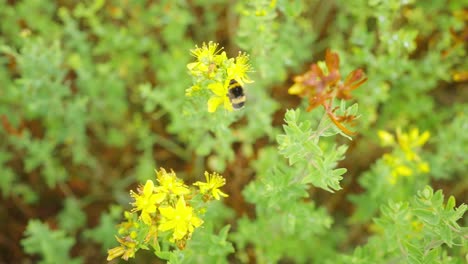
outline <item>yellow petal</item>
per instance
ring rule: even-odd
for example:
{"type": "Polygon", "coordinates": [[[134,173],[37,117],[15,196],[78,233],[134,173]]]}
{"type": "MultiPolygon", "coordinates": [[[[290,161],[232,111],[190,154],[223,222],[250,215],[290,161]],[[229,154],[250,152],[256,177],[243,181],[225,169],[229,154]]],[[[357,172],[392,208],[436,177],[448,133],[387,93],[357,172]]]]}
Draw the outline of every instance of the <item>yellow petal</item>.
{"type": "Polygon", "coordinates": [[[430,171],[430,168],[428,163],[426,162],[422,162],[418,164],[418,168],[420,172],[427,173],[430,171]]]}
{"type": "Polygon", "coordinates": [[[124,254],[125,252],[125,248],[121,246],[117,246],[119,247],[115,247],[109,250],[108,249],[108,254],[107,261],[109,261],[124,254]]]}
{"type": "Polygon", "coordinates": [[[227,197],[229,196],[218,189],[213,189],[212,193],[213,197],[217,200],[220,200],[220,196],[227,197]]]}
{"type": "Polygon", "coordinates": [[[175,222],[173,221],[164,221],[166,222],[162,222],[159,226],[159,230],[164,231],[170,230],[174,228],[175,226],[175,222]]]}
{"type": "Polygon", "coordinates": [[[182,197],[181,196],[177,202],[175,211],[176,210],[177,211],[184,210],[186,208],[186,204],[184,198],[182,197]]]}
{"type": "Polygon", "coordinates": [[[151,221],[152,223],[150,215],[146,212],[142,212],[141,214],[141,218],[143,222],[147,225],[151,225],[151,221]]]}
{"type": "Polygon", "coordinates": [[[417,145],[420,146],[424,145],[428,140],[430,136],[430,132],[426,131],[418,138],[417,145]]]}
{"type": "Polygon", "coordinates": [[[228,97],[226,96],[224,96],[224,101],[223,99],[224,104],[224,108],[229,111],[233,111],[233,108],[231,103],[228,97]]]}
{"type": "Polygon", "coordinates": [[[212,113],[215,112],[219,105],[223,103],[224,100],[223,97],[214,96],[209,99],[207,104],[208,106],[208,112],[212,113]]]}
{"type": "Polygon", "coordinates": [[[292,95],[296,95],[300,94],[304,91],[304,87],[302,85],[295,83],[297,84],[295,84],[288,89],[288,93],[292,95]]]}
{"type": "Polygon", "coordinates": [[[200,62],[192,62],[194,63],[189,63],[187,64],[187,68],[190,70],[194,69],[199,63],[200,65],[200,62]]]}
{"type": "Polygon", "coordinates": [[[409,132],[409,136],[410,140],[417,140],[419,136],[419,130],[418,128],[414,128],[409,132]]]}
{"type": "Polygon", "coordinates": [[[174,218],[175,211],[174,208],[167,206],[165,207],[160,207],[159,210],[162,216],[163,216],[170,219],[174,218]]]}
{"type": "Polygon", "coordinates": [[[154,202],[158,204],[159,204],[166,198],[167,194],[165,193],[156,193],[154,196],[154,202]]]}
{"type": "Polygon", "coordinates": [[[149,196],[153,191],[154,187],[154,183],[150,180],[147,180],[147,181],[144,187],[143,192],[145,196],[149,196]]]}
{"type": "Polygon", "coordinates": [[[227,57],[226,52],[222,51],[224,52],[222,52],[218,55],[214,56],[214,62],[218,65],[222,64],[223,62],[227,60],[227,57]]]}
{"type": "Polygon", "coordinates": [[[209,89],[215,94],[219,97],[222,97],[226,95],[227,93],[227,89],[222,83],[218,82],[214,83],[213,83],[209,85],[208,84],[208,89],[209,89]]]}
{"type": "Polygon", "coordinates": [[[181,195],[182,195],[190,193],[190,190],[184,186],[178,186],[173,189],[174,194],[181,195]]]}
{"type": "Polygon", "coordinates": [[[390,146],[394,144],[395,140],[394,141],[394,136],[390,133],[386,131],[382,130],[379,130],[378,132],[378,136],[380,140],[382,145],[385,146],[390,146]]]}
{"type": "Polygon", "coordinates": [[[409,168],[406,166],[402,165],[395,167],[395,172],[400,175],[405,176],[409,176],[413,174],[413,171],[409,168]]]}
{"type": "Polygon", "coordinates": [[[179,240],[183,238],[187,233],[188,230],[187,223],[185,222],[181,223],[179,223],[175,226],[174,230],[174,234],[173,235],[174,239],[179,240]]]}

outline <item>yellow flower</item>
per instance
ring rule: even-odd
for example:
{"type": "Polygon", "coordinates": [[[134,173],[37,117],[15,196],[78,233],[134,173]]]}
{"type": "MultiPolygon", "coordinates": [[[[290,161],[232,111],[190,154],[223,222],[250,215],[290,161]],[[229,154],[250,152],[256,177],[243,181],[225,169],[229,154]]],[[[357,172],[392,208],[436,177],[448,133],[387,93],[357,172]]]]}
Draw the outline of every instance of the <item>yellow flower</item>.
{"type": "Polygon", "coordinates": [[[212,198],[213,196],[216,200],[220,200],[220,196],[227,197],[228,195],[222,192],[219,188],[225,185],[225,179],[220,175],[216,173],[210,174],[207,172],[205,172],[206,183],[204,182],[197,182],[193,184],[197,186],[198,186],[202,194],[207,194],[205,193],[211,192],[212,198]]]}
{"type": "Polygon", "coordinates": [[[190,191],[186,185],[185,185],[181,179],[177,178],[176,174],[172,171],[169,174],[165,169],[161,168],[159,172],[157,171],[156,170],[158,181],[160,185],[160,186],[156,187],[156,192],[160,194],[163,198],[164,199],[169,195],[185,195],[189,193],[190,193],[190,191]]]}
{"type": "Polygon", "coordinates": [[[137,250],[137,245],[134,241],[134,240],[129,237],[127,237],[124,239],[117,237],[116,238],[121,245],[117,247],[111,248],[113,249],[108,250],[108,254],[107,261],[109,261],[117,257],[122,256],[122,259],[127,260],[134,257],[137,250]]]}
{"type": "Polygon", "coordinates": [[[228,87],[229,81],[228,81],[223,84],[219,82],[213,83],[208,86],[208,87],[214,94],[208,101],[207,106],[208,104],[208,112],[212,113],[215,112],[219,105],[223,105],[225,109],[229,111],[233,111],[232,104],[231,105],[228,95],[227,97],[228,91],[228,87]]]}
{"type": "Polygon", "coordinates": [[[410,161],[419,160],[419,156],[414,151],[419,147],[423,146],[428,140],[430,136],[430,132],[426,131],[420,135],[418,129],[414,128],[408,133],[402,133],[400,129],[396,130],[397,136],[398,144],[405,154],[406,159],[410,161]]]}
{"type": "Polygon", "coordinates": [[[242,85],[253,82],[254,81],[250,80],[247,74],[251,69],[251,67],[249,63],[249,57],[247,54],[243,53],[239,53],[239,54],[236,58],[234,63],[229,67],[227,68],[227,72],[228,78],[229,80],[234,79],[236,80],[242,85]]]}
{"type": "Polygon", "coordinates": [[[129,212],[130,211],[125,211],[124,214],[124,218],[127,220],[118,225],[120,226],[119,227],[118,232],[121,235],[125,235],[129,233],[129,231],[133,228],[138,228],[139,226],[139,224],[136,218],[133,213],[129,212]]]}
{"type": "Polygon", "coordinates": [[[379,130],[378,132],[378,136],[380,140],[382,146],[390,146],[394,144],[395,142],[394,136],[390,133],[386,131],[382,130],[379,130]]]}
{"type": "Polygon", "coordinates": [[[137,211],[141,211],[140,217],[146,225],[151,225],[151,218],[150,214],[156,212],[156,204],[160,203],[165,197],[160,194],[154,192],[155,188],[154,187],[154,183],[150,180],[148,180],[145,185],[142,191],[140,189],[139,194],[132,191],[131,190],[130,195],[136,200],[132,204],[134,207],[133,212],[137,211]]]}
{"type": "Polygon", "coordinates": [[[201,48],[200,49],[197,45],[196,48],[191,50],[192,55],[200,62],[206,65],[218,58],[215,56],[221,56],[217,54],[221,51],[222,51],[222,48],[218,49],[219,44],[210,41],[208,44],[204,43],[203,43],[201,48]]]}
{"type": "Polygon", "coordinates": [[[122,255],[125,253],[125,248],[122,246],[117,246],[119,247],[115,247],[109,250],[108,249],[108,254],[107,261],[109,261],[122,255]]]}
{"type": "Polygon", "coordinates": [[[394,172],[398,175],[405,176],[411,176],[413,173],[413,171],[408,167],[404,165],[400,165],[394,168],[394,172]]]}
{"type": "Polygon", "coordinates": [[[288,93],[292,95],[299,95],[303,93],[305,89],[305,86],[300,83],[296,83],[294,84],[288,89],[288,93]]]}
{"type": "Polygon", "coordinates": [[[423,132],[420,136],[419,134],[419,130],[416,128],[410,131],[409,137],[412,142],[414,142],[413,146],[423,146],[428,140],[430,136],[430,133],[427,131],[423,132]]]}
{"type": "Polygon", "coordinates": [[[186,89],[186,96],[196,96],[195,92],[199,90],[209,90],[213,93],[207,103],[207,110],[211,113],[215,112],[221,104],[228,112],[233,110],[231,103],[228,96],[228,88],[230,81],[234,79],[242,85],[246,83],[250,83],[253,81],[246,75],[252,69],[249,63],[249,55],[240,52],[236,58],[228,58],[225,52],[220,48],[218,43],[209,42],[208,44],[203,43],[202,47],[197,47],[190,51],[197,61],[187,64],[188,72],[194,77],[194,82],[192,87],[186,89]]]}
{"type": "Polygon", "coordinates": [[[196,62],[190,63],[186,65],[191,75],[198,77],[204,76],[208,78],[208,79],[212,79],[216,76],[219,66],[223,64],[227,60],[227,56],[225,52],[221,52],[222,48],[218,49],[219,43],[208,42],[208,46],[205,42],[200,49],[197,45],[195,49],[191,50],[192,55],[196,58],[196,62]]]}
{"type": "Polygon", "coordinates": [[[384,154],[383,159],[384,162],[388,165],[391,170],[391,173],[389,179],[389,183],[393,185],[397,183],[398,180],[401,176],[408,177],[413,175],[413,170],[408,166],[412,165],[406,161],[394,156],[391,154],[384,154]]]}
{"type": "Polygon", "coordinates": [[[429,164],[426,162],[419,162],[417,165],[419,171],[424,173],[428,173],[430,170],[429,164]]]}
{"type": "Polygon", "coordinates": [[[187,206],[183,197],[180,197],[176,204],[175,208],[170,206],[164,207],[159,208],[162,218],[159,226],[159,230],[164,231],[173,230],[172,240],[181,240],[186,236],[190,236],[193,232],[195,228],[199,227],[203,222],[201,219],[196,216],[193,212],[193,207],[187,206]]]}
{"type": "Polygon", "coordinates": [[[187,67],[190,73],[194,76],[201,76],[208,68],[207,66],[199,62],[195,62],[187,64],[187,67]]]}
{"type": "Polygon", "coordinates": [[[428,140],[430,136],[430,132],[427,131],[423,132],[420,136],[419,131],[419,129],[415,128],[408,133],[402,133],[400,129],[397,129],[397,134],[398,142],[400,146],[403,150],[407,150],[413,148],[419,147],[424,145],[428,140]]]}

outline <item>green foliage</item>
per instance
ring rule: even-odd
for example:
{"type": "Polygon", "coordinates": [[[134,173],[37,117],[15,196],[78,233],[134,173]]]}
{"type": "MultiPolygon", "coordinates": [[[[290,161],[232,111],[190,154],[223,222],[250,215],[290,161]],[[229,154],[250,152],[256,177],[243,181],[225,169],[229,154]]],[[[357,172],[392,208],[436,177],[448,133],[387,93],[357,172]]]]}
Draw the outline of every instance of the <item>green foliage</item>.
{"type": "Polygon", "coordinates": [[[355,250],[353,256],[344,256],[341,263],[362,263],[383,262],[426,263],[462,263],[462,255],[458,261],[456,258],[447,256],[446,247],[462,246],[466,247],[466,238],[468,230],[457,223],[463,216],[467,209],[466,203],[455,208],[455,200],[452,195],[444,204],[444,197],[441,191],[434,192],[431,187],[427,186],[408,202],[392,202],[381,208],[382,215],[374,220],[376,233],[366,245],[355,250]]]}
{"type": "Polygon", "coordinates": [[[115,205],[110,207],[109,212],[102,213],[99,220],[99,224],[95,227],[91,229],[86,230],[83,234],[85,238],[102,245],[102,252],[106,252],[106,250],[113,247],[117,245],[117,241],[115,239],[115,235],[118,233],[115,227],[118,223],[121,217],[123,211],[121,207],[115,205]]]}
{"type": "Polygon", "coordinates": [[[64,231],[60,230],[54,231],[50,230],[48,226],[37,220],[31,220],[28,224],[27,228],[25,232],[26,237],[20,242],[28,254],[39,254],[42,258],[39,263],[47,264],[58,263],[81,263],[80,258],[71,258],[68,253],[75,242],[75,239],[71,237],[67,237],[64,231]]]}
{"type": "MultiPolygon", "coordinates": [[[[317,119],[319,129],[313,130],[309,120],[301,121],[299,110],[288,110],[285,115],[284,134],[278,136],[278,152],[272,149],[268,149],[262,153],[254,165],[258,174],[256,179],[245,188],[243,193],[247,200],[255,205],[256,211],[256,219],[241,218],[238,231],[233,234],[233,239],[240,248],[246,248],[248,244],[254,244],[255,254],[260,263],[274,263],[284,258],[292,259],[302,264],[319,255],[311,256],[308,248],[300,245],[306,243],[319,244],[321,237],[326,235],[333,221],[323,208],[317,208],[312,200],[306,199],[309,195],[307,191],[311,184],[331,192],[340,189],[339,181],[342,179],[341,175],[345,173],[345,169],[335,169],[337,162],[343,158],[346,147],[320,146],[319,138],[338,133],[333,126],[323,126],[317,119]],[[285,162],[281,156],[288,158],[289,163],[285,162]],[[262,236],[252,236],[253,233],[260,233],[262,236]]],[[[238,253],[238,257],[245,261],[246,256],[238,253]]]]}
{"type": "Polygon", "coordinates": [[[438,111],[433,97],[426,92],[435,89],[439,81],[448,81],[450,76],[450,69],[461,64],[467,52],[459,45],[455,47],[449,29],[461,28],[462,21],[452,14],[457,8],[456,0],[451,6],[443,1],[436,1],[428,5],[421,1],[368,1],[360,0],[347,5],[346,1],[338,1],[337,5],[343,9],[337,16],[337,22],[333,31],[348,32],[348,34],[332,34],[330,44],[341,50],[343,55],[350,66],[367,66],[366,72],[369,78],[366,86],[373,88],[357,90],[356,93],[362,109],[362,114],[371,117],[361,121],[361,126],[364,128],[375,122],[386,128],[418,123],[418,127],[428,127],[427,120],[438,111]],[[428,47],[417,52],[418,40],[428,41],[428,47]],[[378,106],[382,107],[377,115],[378,106]],[[435,33],[437,40],[433,39],[435,33]]]}
{"type": "Polygon", "coordinates": [[[279,1],[278,5],[274,1],[262,0],[257,0],[253,1],[239,1],[235,8],[240,15],[239,22],[239,27],[237,31],[237,44],[251,55],[254,67],[258,73],[260,79],[269,84],[286,80],[286,71],[287,67],[296,67],[309,58],[311,53],[307,52],[316,37],[316,32],[311,28],[311,24],[302,16],[306,14],[307,4],[301,1],[279,1]],[[299,39],[300,37],[301,41],[290,41],[299,39]]]}
{"type": "Polygon", "coordinates": [[[72,233],[76,231],[80,228],[84,226],[86,221],[86,215],[81,209],[79,201],[73,198],[67,198],[64,203],[64,208],[61,212],[57,217],[59,222],[59,226],[61,230],[64,230],[70,233],[72,233]]]}
{"type": "Polygon", "coordinates": [[[188,247],[182,251],[173,253],[169,257],[165,258],[171,262],[169,263],[229,263],[226,256],[234,252],[234,248],[231,242],[227,241],[227,238],[230,227],[229,225],[221,229],[217,235],[213,229],[213,228],[206,227],[196,232],[187,246],[188,247]],[[200,252],[204,252],[204,254],[200,254],[200,252]]]}
{"type": "Polygon", "coordinates": [[[343,159],[346,150],[346,146],[337,147],[333,146],[328,148],[326,153],[319,147],[318,143],[320,137],[330,133],[326,127],[315,130],[311,130],[311,123],[307,121],[303,122],[299,122],[300,111],[288,110],[285,116],[285,121],[287,125],[283,126],[285,134],[277,137],[279,145],[278,149],[280,154],[288,158],[290,166],[295,165],[296,171],[303,171],[303,175],[298,180],[304,184],[311,183],[315,186],[319,187],[331,192],[341,189],[339,182],[346,170],[342,168],[338,169],[334,169],[338,161],[343,159]]]}
{"type": "Polygon", "coordinates": [[[433,166],[432,173],[434,178],[449,179],[454,177],[459,178],[463,178],[466,174],[466,168],[468,168],[468,161],[465,157],[466,153],[468,153],[468,134],[463,132],[467,130],[467,116],[468,114],[466,105],[464,105],[461,111],[454,114],[456,115],[446,126],[440,127],[434,139],[434,151],[431,155],[427,155],[431,165],[433,166]]]}

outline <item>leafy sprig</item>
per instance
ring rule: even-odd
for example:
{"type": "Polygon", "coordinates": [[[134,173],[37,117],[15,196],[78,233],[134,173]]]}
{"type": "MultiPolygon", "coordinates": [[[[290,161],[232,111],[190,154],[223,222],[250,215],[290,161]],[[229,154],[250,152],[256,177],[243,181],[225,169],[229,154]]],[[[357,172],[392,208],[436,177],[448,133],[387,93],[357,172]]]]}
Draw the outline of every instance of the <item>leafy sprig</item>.
{"type": "Polygon", "coordinates": [[[334,107],[333,102],[335,98],[346,100],[351,100],[351,91],[355,90],[367,80],[362,69],[357,69],[348,74],[344,81],[342,81],[339,67],[340,62],[338,54],[327,49],[325,56],[325,62],[321,62],[311,65],[310,70],[305,73],[294,78],[295,84],[287,91],[291,94],[294,94],[303,97],[307,97],[309,105],[306,111],[310,111],[321,105],[330,119],[341,131],[349,136],[355,135],[344,124],[352,125],[357,116],[346,112],[340,115],[335,112],[339,107],[334,107]]]}

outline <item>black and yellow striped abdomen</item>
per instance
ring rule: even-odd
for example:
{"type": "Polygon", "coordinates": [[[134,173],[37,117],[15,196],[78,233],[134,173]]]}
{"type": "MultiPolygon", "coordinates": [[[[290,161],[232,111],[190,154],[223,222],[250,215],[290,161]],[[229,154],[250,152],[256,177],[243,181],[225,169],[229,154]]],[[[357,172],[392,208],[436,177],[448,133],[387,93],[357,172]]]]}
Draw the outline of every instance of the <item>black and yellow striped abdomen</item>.
{"type": "Polygon", "coordinates": [[[233,109],[237,110],[242,108],[244,105],[246,100],[246,96],[245,96],[243,87],[234,79],[231,79],[228,88],[228,93],[227,95],[232,105],[233,109]]]}

